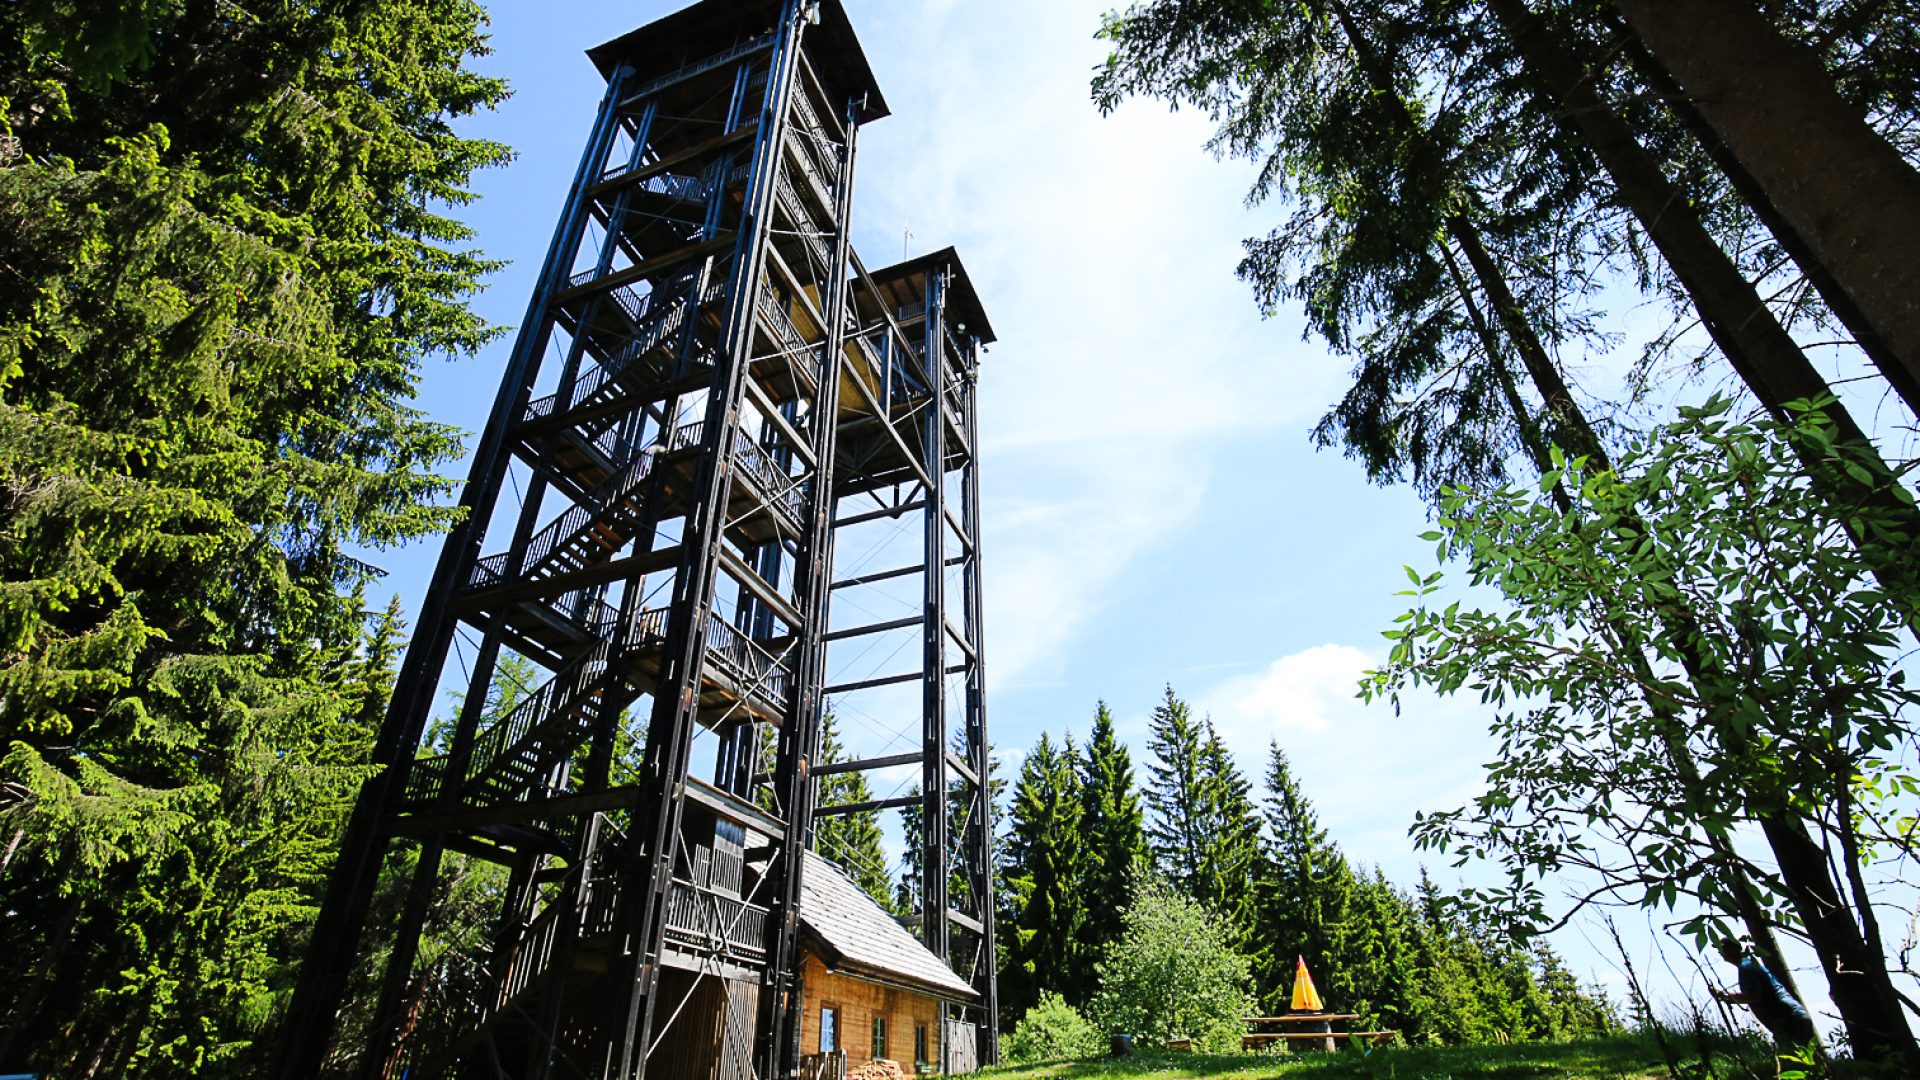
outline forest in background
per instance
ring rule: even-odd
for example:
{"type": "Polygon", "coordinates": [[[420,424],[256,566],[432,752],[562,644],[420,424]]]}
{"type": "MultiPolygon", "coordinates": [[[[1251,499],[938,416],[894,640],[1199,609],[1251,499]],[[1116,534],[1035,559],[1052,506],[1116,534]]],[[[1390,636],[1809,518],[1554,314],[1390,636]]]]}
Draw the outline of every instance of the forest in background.
{"type": "MultiPolygon", "coordinates": [[[[1024,1017],[1050,994],[1103,1020],[1122,1010],[1113,977],[1134,960],[1122,948],[1130,912],[1143,893],[1163,888],[1191,901],[1202,918],[1167,943],[1180,951],[1218,949],[1241,961],[1249,1016],[1288,1013],[1297,962],[1304,960],[1329,1011],[1360,1016],[1352,1030],[1393,1030],[1413,1044],[1562,1039],[1614,1032],[1620,1024],[1604,994],[1583,986],[1544,941],[1520,942],[1481,923],[1424,875],[1411,890],[1349,860],[1325,831],[1277,742],[1272,744],[1258,795],[1208,719],[1196,718],[1170,687],[1152,712],[1142,785],[1104,702],[1097,709],[1085,744],[1045,734],[1021,760],[1001,844],[1000,932],[1002,1030],[1017,1033],[1024,1017]]],[[[1208,1017],[1209,1030],[1172,1032],[1174,1037],[1212,1036],[1218,1050],[1237,1049],[1245,1027],[1232,1015],[1208,1017]]]]}

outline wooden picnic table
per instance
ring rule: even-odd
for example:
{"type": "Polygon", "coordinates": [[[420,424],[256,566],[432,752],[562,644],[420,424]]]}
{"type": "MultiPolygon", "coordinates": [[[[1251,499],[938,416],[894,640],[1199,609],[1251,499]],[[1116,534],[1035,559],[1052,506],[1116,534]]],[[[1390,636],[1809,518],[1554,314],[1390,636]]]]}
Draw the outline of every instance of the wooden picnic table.
{"type": "Polygon", "coordinates": [[[1250,1032],[1242,1037],[1242,1050],[1255,1049],[1275,1041],[1282,1041],[1291,1046],[1294,1040],[1319,1040],[1323,1049],[1330,1051],[1335,1050],[1335,1039],[1368,1039],[1378,1042],[1392,1038],[1397,1031],[1333,1031],[1332,1026],[1335,1021],[1353,1021],[1361,1018],[1356,1014],[1314,1013],[1295,1013],[1272,1017],[1243,1017],[1242,1022],[1256,1027],[1260,1025],[1296,1025],[1306,1029],[1289,1031],[1250,1032]]]}

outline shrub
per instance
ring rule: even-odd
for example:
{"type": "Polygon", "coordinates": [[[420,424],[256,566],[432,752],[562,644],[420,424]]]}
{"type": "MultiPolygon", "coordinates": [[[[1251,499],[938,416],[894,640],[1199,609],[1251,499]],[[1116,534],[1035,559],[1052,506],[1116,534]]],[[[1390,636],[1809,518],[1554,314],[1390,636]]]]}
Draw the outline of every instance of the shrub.
{"type": "Polygon", "coordinates": [[[1237,1049],[1243,1018],[1254,1007],[1248,962],[1230,946],[1224,925],[1199,905],[1156,880],[1142,883],[1125,915],[1121,935],[1107,945],[1098,966],[1101,991],[1088,1009],[1096,1025],[1108,1032],[1127,1032],[1149,1045],[1183,1037],[1192,1038],[1196,1050],[1222,1052],[1237,1049]]]}
{"type": "Polygon", "coordinates": [[[1105,1048],[1105,1041],[1092,1023],[1056,993],[1047,991],[1016,1025],[1002,1045],[1002,1055],[1009,1063],[1028,1063],[1051,1060],[1085,1058],[1099,1055],[1105,1048]]]}

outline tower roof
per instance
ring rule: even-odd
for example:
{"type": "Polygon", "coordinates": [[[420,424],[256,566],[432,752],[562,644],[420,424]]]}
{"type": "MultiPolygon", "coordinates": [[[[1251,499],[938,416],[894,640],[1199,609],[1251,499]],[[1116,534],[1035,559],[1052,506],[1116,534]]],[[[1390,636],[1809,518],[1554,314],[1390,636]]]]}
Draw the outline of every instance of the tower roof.
{"type": "MultiPolygon", "coordinates": [[[[645,78],[650,74],[664,74],[775,30],[786,0],[701,0],[591,49],[586,53],[608,79],[622,61],[629,63],[645,78]]],[[[858,119],[864,124],[891,114],[841,0],[820,0],[820,24],[806,28],[803,39],[816,75],[830,92],[864,100],[858,119]]]]}
{"type": "Polygon", "coordinates": [[[943,269],[950,272],[946,301],[953,317],[948,321],[964,324],[968,332],[984,344],[992,343],[996,338],[979,297],[954,247],[948,247],[870,272],[874,282],[889,298],[895,308],[909,307],[924,302],[927,290],[926,281],[929,275],[943,269]]]}

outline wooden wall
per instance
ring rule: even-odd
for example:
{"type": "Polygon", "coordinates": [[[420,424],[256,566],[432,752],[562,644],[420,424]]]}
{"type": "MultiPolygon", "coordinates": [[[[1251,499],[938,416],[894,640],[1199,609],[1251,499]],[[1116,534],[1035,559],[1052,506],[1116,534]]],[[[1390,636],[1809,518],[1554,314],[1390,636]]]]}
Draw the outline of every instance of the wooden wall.
{"type": "Polygon", "coordinates": [[[666,969],[661,972],[656,1025],[665,1025],[676,1008],[680,1013],[664,1030],[656,1029],[657,1046],[649,1061],[649,1075],[673,1076],[677,1080],[752,1080],[751,1057],[759,988],[756,982],[708,977],[699,978],[679,969],[666,969]]]}
{"type": "Polygon", "coordinates": [[[839,1009],[839,1047],[846,1050],[849,1066],[871,1061],[872,1023],[875,1016],[886,1016],[888,1030],[887,1059],[899,1063],[903,1071],[911,1076],[915,1065],[915,1026],[926,1027],[927,1061],[936,1065],[940,1062],[939,1002],[929,996],[883,986],[828,971],[817,957],[808,952],[803,970],[803,1006],[800,1053],[804,1055],[820,1052],[821,1009],[830,1005],[839,1009]]]}

